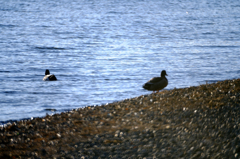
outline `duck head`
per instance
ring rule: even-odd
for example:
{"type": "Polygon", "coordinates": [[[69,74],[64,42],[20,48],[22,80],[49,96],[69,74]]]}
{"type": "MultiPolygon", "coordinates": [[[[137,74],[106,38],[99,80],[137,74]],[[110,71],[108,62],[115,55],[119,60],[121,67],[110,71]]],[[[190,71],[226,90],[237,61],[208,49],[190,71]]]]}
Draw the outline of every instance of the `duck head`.
{"type": "Polygon", "coordinates": [[[50,73],[51,72],[47,69],[46,68],[45,75],[49,75],[50,73]]]}
{"type": "Polygon", "coordinates": [[[165,70],[162,70],[161,75],[161,77],[168,76],[165,70]]]}

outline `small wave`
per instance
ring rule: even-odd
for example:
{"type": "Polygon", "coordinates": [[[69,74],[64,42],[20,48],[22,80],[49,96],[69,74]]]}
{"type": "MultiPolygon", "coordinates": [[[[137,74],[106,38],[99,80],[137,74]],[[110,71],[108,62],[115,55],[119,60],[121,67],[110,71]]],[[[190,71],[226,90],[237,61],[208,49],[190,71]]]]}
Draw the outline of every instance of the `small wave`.
{"type": "Polygon", "coordinates": [[[65,48],[51,47],[35,47],[36,49],[40,49],[53,50],[65,50],[65,48]]]}
{"type": "Polygon", "coordinates": [[[205,80],[204,82],[208,84],[216,83],[222,80],[205,80]]]}
{"type": "Polygon", "coordinates": [[[3,91],[3,93],[10,94],[14,94],[19,92],[16,91],[3,91]]]}
{"type": "Polygon", "coordinates": [[[200,47],[213,48],[236,48],[234,47],[238,48],[240,46],[228,45],[194,45],[194,47],[200,47]]]}
{"type": "Polygon", "coordinates": [[[10,71],[1,71],[0,69],[0,73],[10,73],[10,71]]]}
{"type": "Polygon", "coordinates": [[[2,126],[2,128],[8,125],[12,125],[10,124],[15,123],[19,121],[27,121],[35,119],[32,117],[28,117],[30,118],[22,118],[18,120],[12,120],[0,121],[0,129],[2,126]]]}
{"type": "Polygon", "coordinates": [[[45,109],[45,111],[50,111],[54,112],[58,110],[54,109],[51,109],[47,108],[49,109],[45,109]]]}
{"type": "Polygon", "coordinates": [[[15,25],[8,25],[0,24],[0,27],[12,28],[17,26],[15,25]]]}

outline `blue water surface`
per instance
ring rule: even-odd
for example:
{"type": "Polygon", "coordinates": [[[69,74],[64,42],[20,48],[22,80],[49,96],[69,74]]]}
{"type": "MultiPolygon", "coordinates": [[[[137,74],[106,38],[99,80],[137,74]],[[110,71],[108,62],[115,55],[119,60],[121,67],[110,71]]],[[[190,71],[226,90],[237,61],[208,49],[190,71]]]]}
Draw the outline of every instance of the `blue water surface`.
{"type": "Polygon", "coordinates": [[[12,0],[6,1],[0,0],[0,113],[0,121],[19,120],[24,118],[37,117],[83,107],[90,105],[99,105],[134,97],[150,93],[142,88],[143,84],[151,78],[160,75],[161,70],[165,69],[168,74],[169,85],[165,89],[180,88],[199,85],[204,83],[239,78],[240,74],[240,4],[238,0],[210,1],[174,0],[170,1],[158,0],[124,0],[120,1],[104,0],[54,0],[50,1],[42,0],[12,0]],[[56,76],[59,81],[49,82],[41,81],[47,68],[56,76]]]}

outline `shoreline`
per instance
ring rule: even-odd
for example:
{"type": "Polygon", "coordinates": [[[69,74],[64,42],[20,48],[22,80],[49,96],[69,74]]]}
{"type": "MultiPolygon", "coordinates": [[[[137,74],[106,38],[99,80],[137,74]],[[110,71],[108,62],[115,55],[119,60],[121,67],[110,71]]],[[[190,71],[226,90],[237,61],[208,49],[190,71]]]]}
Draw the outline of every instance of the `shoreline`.
{"type": "MultiPolygon", "coordinates": [[[[5,127],[14,123],[15,123],[26,120],[27,121],[32,120],[36,118],[44,118],[46,115],[42,116],[40,116],[24,118],[16,119],[11,119],[4,121],[0,121],[0,128],[3,127],[5,127]]],[[[70,109],[65,110],[61,112],[54,113],[54,112],[59,110],[48,108],[46,114],[50,115],[51,116],[55,114],[68,113],[66,112],[74,111],[78,109],[83,109],[87,107],[93,107],[97,106],[97,107],[101,106],[99,107],[106,105],[106,103],[101,103],[103,104],[91,105],[87,105],[82,107],[70,109]]],[[[187,87],[183,87],[171,89],[165,89],[161,91],[170,91],[176,89],[182,89],[192,87],[199,87],[197,86],[191,86],[187,87]]],[[[118,101],[114,101],[110,103],[122,102],[121,101],[132,99],[137,97],[131,97],[133,98],[128,98],[118,101]]],[[[206,84],[211,84],[219,82],[223,82],[221,81],[217,81],[213,80],[215,81],[213,81],[208,82],[207,80],[206,84]]],[[[153,91],[147,91],[150,93],[141,95],[142,96],[147,96],[153,93],[151,92],[153,91]]],[[[203,84],[199,84],[199,86],[201,85],[205,85],[203,84]]],[[[232,80],[234,80],[233,78],[232,80]]],[[[108,102],[107,104],[109,104],[108,102]]]]}
{"type": "Polygon", "coordinates": [[[58,114],[49,115],[40,118],[36,117],[31,120],[24,120],[16,121],[5,127],[0,128],[0,158],[69,158],[110,158],[141,158],[201,158],[239,158],[240,154],[240,85],[240,79],[227,80],[214,83],[170,90],[164,90],[158,93],[144,95],[99,106],[88,106],[84,108],[80,108],[58,114]]]}

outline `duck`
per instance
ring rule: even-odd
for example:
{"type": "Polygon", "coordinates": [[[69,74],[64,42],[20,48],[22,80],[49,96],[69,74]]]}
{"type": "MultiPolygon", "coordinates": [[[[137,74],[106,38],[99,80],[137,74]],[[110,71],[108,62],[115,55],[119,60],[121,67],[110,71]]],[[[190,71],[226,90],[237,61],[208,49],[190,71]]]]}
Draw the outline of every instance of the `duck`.
{"type": "Polygon", "coordinates": [[[168,85],[168,81],[166,77],[164,76],[168,76],[165,70],[162,70],[161,75],[161,77],[154,77],[147,82],[143,85],[143,88],[150,91],[153,91],[153,94],[156,90],[156,94],[157,93],[168,85]]]}
{"type": "Polygon", "coordinates": [[[49,70],[47,69],[46,68],[44,79],[43,77],[43,81],[55,81],[58,79],[54,76],[56,75],[51,74],[53,75],[51,75],[49,70]]]}

